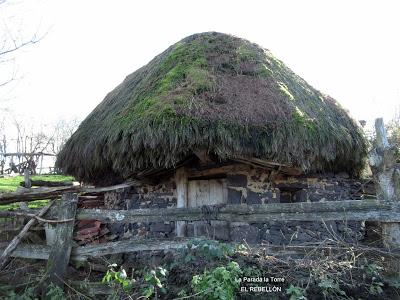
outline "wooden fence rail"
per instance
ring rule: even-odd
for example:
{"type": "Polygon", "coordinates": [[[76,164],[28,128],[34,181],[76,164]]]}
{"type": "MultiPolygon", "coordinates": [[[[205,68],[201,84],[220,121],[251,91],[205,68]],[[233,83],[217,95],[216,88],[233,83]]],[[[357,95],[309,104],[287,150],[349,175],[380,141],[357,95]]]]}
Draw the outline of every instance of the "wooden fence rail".
{"type": "MultiPolygon", "coordinates": [[[[233,222],[248,222],[252,223],[274,221],[329,221],[333,220],[358,221],[400,222],[400,203],[396,201],[370,200],[350,200],[322,202],[277,203],[258,205],[241,205],[207,206],[192,208],[140,209],[130,210],[77,209],[75,215],[73,210],[65,208],[76,204],[76,193],[72,198],[71,193],[63,194],[63,199],[57,207],[51,208],[43,218],[58,220],[57,229],[56,245],[52,247],[41,245],[18,245],[11,256],[24,258],[45,259],[49,261],[47,271],[48,275],[55,274],[51,280],[55,284],[62,285],[63,281],[58,279],[63,278],[69,260],[86,260],[90,257],[97,257],[111,254],[150,250],[178,249],[186,246],[188,240],[184,238],[171,240],[163,239],[133,239],[95,245],[72,247],[72,236],[73,222],[64,223],[71,220],[98,220],[104,223],[122,222],[127,223],[150,222],[189,221],[215,220],[233,222]]],[[[31,216],[35,211],[25,212],[31,216]]],[[[106,192],[110,188],[101,188],[106,192]]],[[[99,189],[87,189],[85,191],[91,191],[99,189]]]]}
{"type": "Polygon", "coordinates": [[[21,202],[26,202],[38,200],[49,199],[55,199],[59,198],[64,194],[69,192],[72,193],[88,194],[95,193],[100,193],[117,190],[139,185],[139,183],[135,181],[128,182],[112,186],[104,187],[83,187],[78,185],[44,188],[40,188],[24,189],[20,191],[14,192],[0,193],[0,205],[21,202]]]}
{"type": "MultiPolygon", "coordinates": [[[[103,243],[94,245],[80,246],[73,247],[71,253],[71,260],[85,261],[90,257],[99,257],[111,254],[127,253],[132,252],[166,250],[184,248],[191,239],[187,238],[162,239],[150,238],[133,238],[131,239],[122,241],[103,243]]],[[[47,260],[52,250],[53,246],[42,245],[20,244],[17,248],[11,255],[13,257],[47,260]]],[[[6,245],[0,245],[0,251],[3,251],[6,245]]]]}
{"type": "MultiPolygon", "coordinates": [[[[318,202],[280,203],[257,205],[227,205],[222,207],[194,208],[139,209],[129,210],[80,209],[77,209],[76,220],[98,220],[104,223],[124,222],[125,223],[148,222],[181,221],[188,221],[215,220],[235,222],[262,222],[282,220],[291,221],[319,221],[324,220],[328,221],[333,220],[372,221],[400,222],[400,207],[399,202],[376,200],[346,200],[342,201],[318,202]]],[[[54,209],[46,216],[50,218],[55,216],[54,209]]]]}

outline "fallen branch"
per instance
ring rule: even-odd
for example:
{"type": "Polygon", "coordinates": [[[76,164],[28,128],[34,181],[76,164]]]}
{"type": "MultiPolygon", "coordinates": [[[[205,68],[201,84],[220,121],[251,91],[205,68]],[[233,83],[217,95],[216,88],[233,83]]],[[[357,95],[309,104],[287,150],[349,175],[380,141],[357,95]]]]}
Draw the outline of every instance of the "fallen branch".
{"type": "Polygon", "coordinates": [[[37,221],[47,223],[62,223],[67,222],[74,221],[74,219],[54,220],[46,219],[34,214],[28,213],[19,212],[9,211],[0,211],[0,217],[11,217],[15,216],[20,217],[24,217],[35,218],[37,221]]]}
{"type": "Polygon", "coordinates": [[[77,186],[71,186],[69,187],[64,187],[46,188],[24,189],[20,191],[0,194],[0,204],[7,204],[19,202],[28,202],[37,200],[54,199],[59,198],[63,193],[76,191],[81,187],[77,186]]]}
{"type": "MultiPolygon", "coordinates": [[[[31,226],[35,224],[36,220],[36,218],[32,218],[24,227],[18,235],[13,238],[13,239],[6,248],[0,257],[0,270],[5,266],[11,253],[14,251],[22,239],[26,234],[31,226]]],[[[37,215],[37,217],[40,217],[44,215],[50,208],[53,205],[54,201],[52,201],[46,206],[41,209],[37,215]]]]}
{"type": "Polygon", "coordinates": [[[85,194],[106,192],[140,185],[140,183],[136,181],[132,181],[112,186],[104,187],[88,187],[74,186],[58,187],[48,188],[40,187],[42,188],[24,189],[21,191],[16,192],[4,193],[0,194],[0,205],[13,203],[20,202],[28,202],[38,200],[50,199],[54,199],[59,198],[62,194],[70,192],[73,193],[80,193],[85,194]]]}
{"type": "MultiPolygon", "coordinates": [[[[73,186],[73,182],[71,181],[53,181],[35,180],[31,180],[31,186],[37,186],[52,187],[69,186],[73,186]]],[[[25,182],[20,182],[20,186],[25,187],[29,187],[27,186],[26,186],[25,182]]]]}

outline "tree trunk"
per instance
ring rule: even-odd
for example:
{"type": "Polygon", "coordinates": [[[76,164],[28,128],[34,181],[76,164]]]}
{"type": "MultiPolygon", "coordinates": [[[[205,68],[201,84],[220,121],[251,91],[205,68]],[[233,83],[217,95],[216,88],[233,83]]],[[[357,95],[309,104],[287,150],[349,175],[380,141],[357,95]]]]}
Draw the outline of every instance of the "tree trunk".
{"type": "MultiPolygon", "coordinates": [[[[400,197],[400,190],[399,186],[400,172],[398,166],[396,165],[395,148],[390,146],[387,137],[382,117],[375,120],[376,139],[374,147],[369,156],[369,161],[377,187],[377,198],[390,201],[399,201],[400,197]]],[[[381,222],[382,236],[382,240],[385,247],[390,248],[400,248],[400,222],[381,222]]]]}

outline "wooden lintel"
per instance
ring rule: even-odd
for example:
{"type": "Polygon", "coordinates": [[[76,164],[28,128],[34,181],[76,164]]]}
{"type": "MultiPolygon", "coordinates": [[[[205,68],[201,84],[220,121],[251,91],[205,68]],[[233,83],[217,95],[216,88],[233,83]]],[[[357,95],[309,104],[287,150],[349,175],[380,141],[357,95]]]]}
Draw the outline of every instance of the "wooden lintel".
{"type": "Polygon", "coordinates": [[[284,174],[295,176],[301,175],[303,173],[301,169],[289,165],[277,163],[276,162],[268,161],[256,158],[245,158],[239,157],[241,158],[235,158],[231,160],[235,161],[248,164],[260,168],[264,168],[270,170],[275,170],[280,172],[284,174]]]}
{"type": "Polygon", "coordinates": [[[187,171],[189,179],[190,178],[197,178],[211,176],[221,174],[231,173],[250,170],[250,167],[247,165],[242,163],[238,164],[233,163],[235,164],[231,164],[218,167],[214,167],[212,168],[199,170],[197,169],[188,169],[187,171]]]}

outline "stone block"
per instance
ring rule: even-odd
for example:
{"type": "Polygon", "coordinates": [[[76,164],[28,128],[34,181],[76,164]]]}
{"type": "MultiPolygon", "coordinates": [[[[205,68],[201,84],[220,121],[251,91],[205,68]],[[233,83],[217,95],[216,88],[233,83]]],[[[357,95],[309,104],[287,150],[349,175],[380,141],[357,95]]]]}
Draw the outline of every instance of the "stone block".
{"type": "Polygon", "coordinates": [[[262,204],[261,195],[258,193],[256,193],[248,189],[247,192],[247,196],[246,203],[250,205],[253,204],[262,204]]]}
{"type": "Polygon", "coordinates": [[[291,199],[292,197],[291,193],[285,192],[281,192],[280,195],[280,202],[283,203],[291,203],[291,199]]]}
{"type": "Polygon", "coordinates": [[[165,224],[164,222],[157,222],[155,223],[151,223],[150,226],[150,231],[153,232],[161,232],[168,233],[172,231],[171,223],[170,225],[169,223],[165,224]]]}
{"type": "Polygon", "coordinates": [[[307,202],[307,191],[305,190],[301,190],[296,192],[295,191],[294,196],[292,200],[294,202],[307,202]]]}
{"type": "Polygon", "coordinates": [[[242,198],[242,192],[240,191],[235,190],[230,188],[228,188],[228,203],[231,204],[241,204],[242,198]]]}
{"type": "Polygon", "coordinates": [[[209,224],[206,222],[200,221],[196,221],[193,226],[194,228],[194,236],[198,237],[202,236],[211,239],[221,240],[228,241],[230,238],[230,231],[228,223],[224,221],[213,221],[209,224]]]}
{"type": "Polygon", "coordinates": [[[167,208],[168,206],[168,198],[165,198],[159,197],[154,199],[152,204],[154,204],[151,206],[155,207],[160,208],[167,208]]]}
{"type": "Polygon", "coordinates": [[[194,237],[194,225],[192,223],[188,223],[186,227],[187,237],[194,237]]]}
{"type": "Polygon", "coordinates": [[[248,181],[247,182],[247,177],[246,175],[238,174],[232,174],[234,175],[229,175],[227,176],[228,186],[239,187],[247,187],[248,181]]]}
{"type": "Polygon", "coordinates": [[[139,209],[140,207],[140,196],[137,194],[133,194],[129,199],[125,199],[125,205],[127,210],[135,209],[139,209]]]}
{"type": "Polygon", "coordinates": [[[309,196],[308,197],[311,202],[317,202],[321,201],[324,197],[324,195],[323,194],[313,193],[309,193],[309,196]]]}
{"type": "Polygon", "coordinates": [[[279,190],[286,190],[307,189],[309,186],[310,185],[305,182],[300,181],[298,182],[281,182],[274,187],[281,189],[279,190]]]}
{"type": "Polygon", "coordinates": [[[111,234],[120,235],[122,235],[124,233],[125,229],[125,223],[121,223],[117,222],[116,223],[112,223],[108,224],[108,229],[109,229],[111,234]]]}

